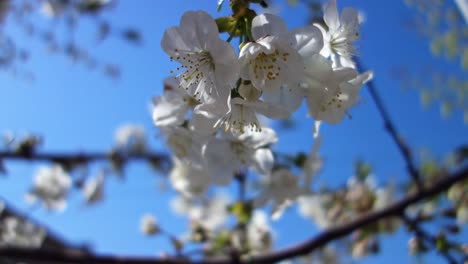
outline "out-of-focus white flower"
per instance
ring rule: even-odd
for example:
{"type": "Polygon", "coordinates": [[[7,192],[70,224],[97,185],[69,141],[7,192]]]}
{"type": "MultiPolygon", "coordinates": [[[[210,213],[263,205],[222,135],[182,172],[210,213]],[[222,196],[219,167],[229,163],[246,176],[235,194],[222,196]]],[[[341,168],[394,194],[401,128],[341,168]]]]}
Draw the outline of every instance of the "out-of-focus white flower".
{"type": "Polygon", "coordinates": [[[231,199],[225,194],[217,194],[206,201],[199,202],[196,200],[186,198],[188,197],[179,196],[175,198],[171,201],[171,206],[173,210],[177,213],[181,215],[187,216],[191,222],[201,225],[204,229],[212,231],[216,230],[224,224],[228,218],[229,214],[227,209],[231,201],[231,199]]]}
{"type": "Polygon", "coordinates": [[[358,39],[359,35],[359,15],[357,9],[348,8],[344,8],[340,17],[337,9],[336,0],[330,0],[324,10],[324,20],[328,28],[328,30],[324,28],[319,24],[315,24],[323,32],[324,46],[321,52],[322,55],[328,58],[330,55],[334,68],[343,67],[348,67],[355,68],[355,65],[352,59],[356,52],[352,42],[358,39]]]}
{"type": "Polygon", "coordinates": [[[41,246],[45,238],[46,234],[45,230],[38,227],[32,223],[26,220],[20,219],[16,217],[6,217],[0,221],[0,247],[6,247],[8,246],[13,247],[36,248],[41,246]]]}
{"type": "Polygon", "coordinates": [[[159,233],[161,231],[156,219],[153,215],[149,214],[145,214],[141,219],[140,224],[140,230],[143,234],[148,235],[155,235],[159,233]]]}
{"type": "Polygon", "coordinates": [[[204,194],[213,183],[216,183],[216,178],[213,179],[202,167],[195,167],[188,164],[176,158],[172,160],[174,160],[174,164],[169,176],[170,181],[174,188],[176,190],[180,192],[185,196],[190,197],[198,196],[204,194]]]}
{"type": "Polygon", "coordinates": [[[239,76],[239,64],[233,47],[219,38],[219,32],[216,24],[213,18],[207,13],[203,11],[199,11],[195,12],[189,11],[182,16],[179,26],[170,28],[165,31],[161,44],[163,49],[171,58],[171,60],[175,60],[183,65],[177,69],[184,71],[178,75],[179,81],[179,87],[187,91],[187,93],[204,103],[212,102],[217,100],[227,102],[231,89],[235,84],[239,76]]]}
{"type": "Polygon", "coordinates": [[[374,210],[377,210],[382,209],[390,205],[390,204],[394,202],[395,198],[395,187],[393,184],[389,184],[384,188],[380,188],[376,190],[375,194],[376,196],[374,204],[374,210]]]}
{"type": "Polygon", "coordinates": [[[320,147],[322,141],[322,137],[316,137],[312,145],[311,150],[304,163],[303,169],[301,175],[301,179],[303,182],[303,187],[306,191],[307,190],[309,189],[312,182],[315,177],[321,169],[323,165],[323,161],[322,157],[319,156],[318,151],[320,147]]]}
{"type": "Polygon", "coordinates": [[[142,125],[132,124],[126,124],[118,128],[115,134],[115,139],[117,144],[117,148],[122,151],[135,152],[140,152],[144,150],[146,146],[146,141],[145,130],[142,125]]]}
{"type": "Polygon", "coordinates": [[[273,207],[273,213],[274,219],[279,218],[284,210],[287,206],[298,198],[303,193],[303,189],[299,185],[299,178],[287,169],[278,169],[273,172],[267,179],[261,191],[259,196],[255,200],[255,206],[260,207],[272,201],[273,207]]]}
{"type": "Polygon", "coordinates": [[[47,209],[63,211],[66,207],[66,197],[71,186],[72,182],[70,177],[67,172],[65,172],[61,166],[56,165],[51,167],[40,167],[35,176],[32,190],[26,195],[26,200],[30,202],[34,202],[38,201],[42,202],[47,209]]]}
{"type": "Polygon", "coordinates": [[[258,254],[267,252],[271,249],[273,241],[273,232],[269,222],[267,216],[264,212],[256,209],[253,213],[252,218],[247,227],[247,235],[248,243],[252,250],[254,254],[258,254]]]}
{"type": "Polygon", "coordinates": [[[93,204],[98,202],[102,200],[104,195],[103,191],[105,176],[104,172],[100,171],[99,174],[92,178],[87,181],[84,186],[82,191],[85,198],[87,204],[93,204]]]}
{"type": "Polygon", "coordinates": [[[180,125],[184,122],[187,112],[192,109],[200,103],[190,96],[184,91],[178,88],[178,84],[174,77],[168,77],[164,82],[164,95],[153,98],[153,120],[155,125],[159,127],[178,125],[180,125]]]}
{"type": "Polygon", "coordinates": [[[192,130],[179,126],[175,126],[173,127],[165,127],[162,131],[167,137],[166,143],[169,148],[178,159],[189,164],[190,165],[196,167],[200,167],[203,165],[202,150],[204,145],[210,137],[203,135],[201,135],[192,130]]]}
{"type": "Polygon", "coordinates": [[[221,177],[221,182],[229,182],[237,171],[243,167],[250,167],[254,169],[259,173],[263,175],[268,175],[272,168],[274,160],[272,151],[267,147],[277,141],[276,133],[271,128],[263,128],[260,132],[247,131],[243,134],[239,135],[223,134],[223,138],[212,138],[206,145],[203,150],[203,155],[207,171],[216,177],[221,177]]]}
{"type": "Polygon", "coordinates": [[[327,216],[327,211],[323,205],[329,197],[322,195],[304,195],[306,196],[301,196],[298,200],[299,209],[299,213],[304,217],[312,219],[319,228],[324,229],[330,227],[333,223],[330,222],[327,216]]]}

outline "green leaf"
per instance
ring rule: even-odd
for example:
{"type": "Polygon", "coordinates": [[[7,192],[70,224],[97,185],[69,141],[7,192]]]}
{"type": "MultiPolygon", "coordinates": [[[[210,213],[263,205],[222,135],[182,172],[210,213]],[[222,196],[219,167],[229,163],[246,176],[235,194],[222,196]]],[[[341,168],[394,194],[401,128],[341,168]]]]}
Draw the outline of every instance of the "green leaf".
{"type": "Polygon", "coordinates": [[[226,17],[222,17],[218,18],[215,20],[218,27],[219,32],[223,33],[224,32],[230,33],[230,34],[234,36],[239,35],[240,32],[235,28],[236,26],[236,19],[230,16],[226,17]]]}
{"type": "Polygon", "coordinates": [[[245,224],[249,222],[252,216],[253,206],[251,202],[236,202],[235,204],[231,205],[228,209],[230,213],[234,214],[237,218],[238,222],[241,224],[245,224]]]}

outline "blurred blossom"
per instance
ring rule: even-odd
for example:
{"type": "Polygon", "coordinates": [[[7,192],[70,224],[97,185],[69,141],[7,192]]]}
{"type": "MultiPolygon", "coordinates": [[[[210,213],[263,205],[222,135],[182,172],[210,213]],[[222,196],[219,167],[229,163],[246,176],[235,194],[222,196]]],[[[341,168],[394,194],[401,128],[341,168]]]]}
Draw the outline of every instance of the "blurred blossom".
{"type": "Polygon", "coordinates": [[[251,248],[253,254],[266,253],[271,249],[273,241],[272,240],[272,229],[269,223],[267,215],[261,211],[257,210],[253,212],[252,218],[247,227],[247,235],[248,243],[251,248]]]}
{"type": "Polygon", "coordinates": [[[179,196],[173,199],[171,203],[171,206],[174,211],[179,214],[187,217],[192,223],[200,225],[207,230],[213,231],[216,230],[224,224],[228,217],[228,211],[227,209],[231,201],[230,197],[225,194],[217,194],[208,200],[204,200],[200,202],[196,200],[185,198],[183,196],[179,196]]]}
{"type": "Polygon", "coordinates": [[[161,230],[160,229],[156,219],[153,215],[149,214],[145,214],[141,219],[140,226],[140,230],[143,234],[148,235],[154,235],[160,233],[161,230]]]}
{"type": "Polygon", "coordinates": [[[382,209],[388,206],[394,202],[395,198],[395,187],[393,184],[389,184],[384,188],[378,188],[376,191],[375,195],[376,195],[373,208],[376,210],[382,209]]]}
{"type": "Polygon", "coordinates": [[[176,158],[174,158],[174,164],[169,176],[170,181],[175,190],[181,192],[184,196],[191,197],[199,196],[205,193],[208,189],[213,183],[217,179],[212,179],[205,169],[201,168],[195,167],[183,162],[176,158]]]}
{"type": "Polygon", "coordinates": [[[312,195],[302,196],[298,199],[299,209],[299,213],[304,217],[312,219],[319,228],[324,229],[330,227],[333,223],[328,220],[326,207],[324,208],[323,204],[332,197],[330,197],[326,194],[322,195],[316,194],[318,195],[312,195]]]}
{"type": "Polygon", "coordinates": [[[26,201],[33,203],[37,201],[42,202],[45,207],[50,210],[54,210],[63,211],[66,207],[67,203],[66,198],[72,184],[72,180],[68,174],[61,166],[56,165],[49,167],[40,167],[35,176],[32,189],[26,196],[26,201]]]}
{"type": "Polygon", "coordinates": [[[118,150],[125,151],[132,153],[136,153],[141,152],[145,149],[146,145],[146,139],[145,130],[142,125],[131,124],[123,125],[116,130],[115,137],[117,145],[118,150]]]}
{"type": "Polygon", "coordinates": [[[87,204],[93,204],[98,202],[102,200],[103,198],[103,191],[105,176],[104,172],[100,171],[99,174],[88,180],[87,181],[83,188],[83,194],[85,198],[87,204]]]}
{"type": "Polygon", "coordinates": [[[262,207],[267,204],[272,203],[273,208],[272,209],[274,218],[279,218],[287,205],[294,201],[303,193],[303,189],[300,187],[298,182],[299,178],[287,169],[278,169],[273,172],[267,179],[259,195],[255,200],[255,207],[262,207]]]}
{"type": "Polygon", "coordinates": [[[32,223],[26,220],[15,217],[6,217],[0,221],[0,247],[14,247],[35,248],[39,248],[44,240],[46,235],[46,231],[36,226],[32,223]]]}

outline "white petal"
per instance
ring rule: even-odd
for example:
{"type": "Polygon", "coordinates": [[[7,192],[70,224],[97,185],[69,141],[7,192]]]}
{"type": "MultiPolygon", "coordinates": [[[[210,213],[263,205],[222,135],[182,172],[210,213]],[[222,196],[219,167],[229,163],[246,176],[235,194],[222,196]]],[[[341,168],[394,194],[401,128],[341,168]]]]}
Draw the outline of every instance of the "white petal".
{"type": "Polygon", "coordinates": [[[266,175],[270,174],[273,167],[274,162],[274,158],[272,153],[270,149],[262,148],[256,150],[253,157],[253,165],[256,171],[262,175],[266,175]]]}
{"type": "MultiPolygon", "coordinates": [[[[287,118],[300,107],[302,100],[304,97],[304,93],[302,89],[297,85],[291,85],[289,86],[282,86],[276,90],[266,89],[263,93],[263,99],[266,103],[276,105],[276,108],[281,108],[290,113],[283,118],[287,118]]],[[[273,118],[267,113],[262,112],[264,115],[273,118]]]]}
{"type": "Polygon", "coordinates": [[[351,8],[344,8],[341,14],[341,23],[347,32],[347,36],[351,38],[355,38],[358,36],[359,32],[359,14],[358,10],[351,8]]]}
{"type": "Polygon", "coordinates": [[[186,39],[190,44],[203,49],[206,49],[207,44],[212,40],[218,38],[219,31],[215,22],[213,18],[207,13],[203,11],[188,11],[182,16],[180,24],[180,28],[183,32],[186,39]]]}
{"type": "Polygon", "coordinates": [[[154,106],[153,111],[153,120],[155,125],[158,126],[179,125],[183,123],[185,115],[188,109],[188,106],[181,95],[175,91],[166,90],[163,96],[153,98],[153,102],[154,106]]]}
{"type": "Polygon", "coordinates": [[[328,26],[330,31],[334,31],[339,28],[340,24],[340,22],[337,9],[336,0],[329,0],[329,1],[325,8],[324,13],[324,20],[327,25],[328,26]]]}
{"type": "Polygon", "coordinates": [[[323,38],[322,33],[318,27],[312,26],[306,26],[293,31],[296,41],[295,47],[299,53],[305,60],[315,54],[320,53],[323,47],[323,38]]]}
{"type": "Polygon", "coordinates": [[[275,15],[269,14],[262,14],[255,17],[252,22],[252,34],[254,39],[257,40],[263,37],[268,36],[276,35],[277,36],[287,33],[287,27],[284,21],[279,17],[275,15]]]}

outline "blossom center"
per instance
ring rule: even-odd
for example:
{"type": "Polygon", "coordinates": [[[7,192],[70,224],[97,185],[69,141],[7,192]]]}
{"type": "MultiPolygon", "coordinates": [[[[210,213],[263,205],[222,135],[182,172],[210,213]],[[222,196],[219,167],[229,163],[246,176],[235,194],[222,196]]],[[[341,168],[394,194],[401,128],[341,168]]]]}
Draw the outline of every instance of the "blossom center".
{"type": "MultiPolygon", "coordinates": [[[[181,63],[181,66],[177,68],[177,71],[183,71],[177,76],[182,79],[178,87],[187,90],[194,91],[193,97],[200,99],[205,91],[205,85],[209,85],[210,89],[206,92],[211,95],[213,87],[214,87],[213,74],[215,67],[212,56],[209,52],[204,50],[198,51],[180,50],[175,48],[174,55],[170,57],[171,61],[176,60],[181,63]]],[[[175,73],[171,69],[170,73],[175,73]]]]}
{"type": "Polygon", "coordinates": [[[249,61],[249,65],[254,68],[253,69],[254,74],[257,79],[266,77],[269,80],[274,80],[280,76],[281,70],[281,66],[280,68],[281,63],[286,63],[290,54],[286,52],[281,52],[276,49],[274,53],[268,54],[261,52],[256,58],[249,61]]]}

